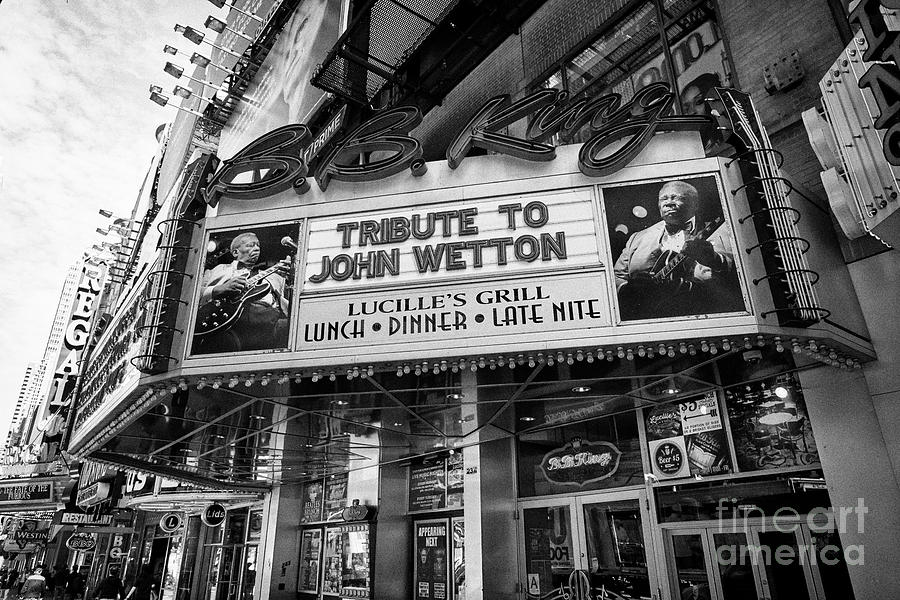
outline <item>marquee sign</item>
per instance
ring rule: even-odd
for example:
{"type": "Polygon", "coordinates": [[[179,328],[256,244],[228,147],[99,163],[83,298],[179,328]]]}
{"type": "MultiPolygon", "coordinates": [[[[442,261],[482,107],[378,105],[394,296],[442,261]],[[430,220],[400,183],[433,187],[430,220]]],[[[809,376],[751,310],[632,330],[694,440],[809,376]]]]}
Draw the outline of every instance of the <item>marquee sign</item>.
{"type": "Polygon", "coordinates": [[[554,193],[483,199],[476,201],[430,206],[426,209],[385,210],[347,217],[339,216],[311,220],[306,265],[306,291],[355,288],[362,284],[391,284],[434,280],[440,278],[502,273],[508,274],[597,264],[599,257],[590,190],[582,189],[554,193]]]}
{"type": "Polygon", "coordinates": [[[144,302],[148,295],[147,285],[142,284],[137,286],[138,290],[124,307],[116,312],[116,316],[107,328],[97,346],[91,354],[91,359],[83,376],[84,384],[79,395],[78,410],[74,425],[76,430],[103,405],[109,402],[115,402],[117,398],[134,387],[138,382],[140,374],[130,360],[138,353],[141,342],[138,326],[142,323],[144,312],[144,302]]]}
{"type": "Polygon", "coordinates": [[[0,503],[5,502],[36,501],[48,501],[52,500],[52,483],[48,482],[46,483],[23,483],[0,486],[0,503]]]}
{"type": "MultiPolygon", "coordinates": [[[[547,142],[554,134],[574,132],[587,125],[593,134],[579,151],[578,167],[586,175],[596,177],[608,175],[624,167],[640,153],[657,132],[693,130],[711,132],[714,123],[709,117],[700,115],[671,115],[676,96],[665,83],[653,83],[641,89],[627,103],[616,93],[572,101],[566,92],[550,89],[541,90],[515,102],[508,96],[493,97],[481,107],[457,135],[446,151],[448,166],[457,168],[473,148],[478,148],[531,161],[549,161],[556,157],[555,147],[547,142]],[[521,119],[529,119],[525,137],[519,138],[502,132],[521,119]]],[[[253,200],[293,189],[299,196],[309,190],[308,175],[313,174],[321,190],[325,191],[332,180],[355,182],[378,180],[408,170],[415,176],[422,176],[427,170],[420,142],[409,134],[423,119],[416,107],[399,107],[378,114],[341,139],[313,165],[305,159],[310,157],[309,148],[321,148],[305,124],[286,125],[263,135],[223,162],[203,192],[206,202],[215,207],[221,198],[253,200]],[[375,152],[384,157],[365,164],[358,164],[358,156],[375,152]],[[243,174],[262,171],[264,175],[251,183],[241,182],[243,174]]]]}

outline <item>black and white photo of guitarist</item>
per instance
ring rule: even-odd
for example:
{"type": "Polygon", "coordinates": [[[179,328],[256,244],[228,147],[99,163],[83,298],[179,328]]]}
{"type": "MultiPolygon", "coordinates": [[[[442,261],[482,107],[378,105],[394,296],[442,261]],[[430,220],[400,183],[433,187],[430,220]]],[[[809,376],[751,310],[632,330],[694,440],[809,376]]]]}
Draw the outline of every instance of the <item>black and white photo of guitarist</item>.
{"type": "Polygon", "coordinates": [[[262,273],[265,264],[261,262],[261,251],[259,237],[250,231],[236,235],[231,241],[230,250],[234,260],[228,263],[217,265],[205,272],[200,302],[201,312],[204,306],[217,301],[223,303],[240,303],[239,313],[228,326],[199,337],[194,353],[231,352],[285,348],[288,340],[290,298],[286,297],[286,284],[292,268],[290,259],[286,257],[262,273]]]}
{"type": "Polygon", "coordinates": [[[683,180],[664,182],[658,193],[659,222],[631,235],[614,266],[621,316],[624,321],[740,311],[744,308],[736,273],[731,238],[720,212],[711,222],[698,222],[700,199],[697,188],[683,180]]]}

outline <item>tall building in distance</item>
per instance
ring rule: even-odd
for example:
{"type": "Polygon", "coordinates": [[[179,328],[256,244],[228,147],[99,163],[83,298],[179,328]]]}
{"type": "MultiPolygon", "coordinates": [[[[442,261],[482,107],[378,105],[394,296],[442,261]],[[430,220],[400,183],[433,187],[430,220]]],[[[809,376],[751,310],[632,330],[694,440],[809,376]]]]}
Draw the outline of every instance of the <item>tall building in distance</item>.
{"type": "Polygon", "coordinates": [[[41,363],[43,369],[41,375],[41,397],[46,396],[53,378],[52,373],[63,345],[68,318],[75,300],[83,266],[83,261],[79,259],[70,266],[64,282],[41,363]]]}
{"type": "Polygon", "coordinates": [[[41,360],[41,363],[29,362],[26,367],[7,434],[3,454],[5,455],[7,450],[19,435],[21,426],[28,416],[39,404],[41,400],[42,376],[45,364],[41,360]]]}
{"type": "Polygon", "coordinates": [[[6,437],[6,442],[2,451],[5,456],[10,447],[20,442],[22,425],[28,420],[29,415],[45,401],[53,378],[52,374],[63,346],[68,317],[75,299],[82,272],[83,262],[79,259],[70,266],[63,284],[51,328],[41,360],[28,363],[12,418],[6,437]]]}

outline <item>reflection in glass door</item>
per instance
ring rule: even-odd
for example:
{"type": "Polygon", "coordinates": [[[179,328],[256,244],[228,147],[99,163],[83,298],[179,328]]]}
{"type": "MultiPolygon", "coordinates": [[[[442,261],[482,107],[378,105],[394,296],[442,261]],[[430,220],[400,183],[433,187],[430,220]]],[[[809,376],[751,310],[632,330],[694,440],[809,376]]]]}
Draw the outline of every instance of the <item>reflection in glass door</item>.
{"type": "Polygon", "coordinates": [[[647,549],[644,542],[646,538],[639,500],[635,498],[612,502],[579,502],[583,523],[584,539],[587,551],[587,563],[586,568],[590,575],[591,587],[602,594],[612,592],[623,598],[651,598],[651,589],[647,559],[647,549]]]}
{"type": "Polygon", "coordinates": [[[524,578],[527,583],[526,590],[527,596],[538,597],[567,583],[569,576],[575,567],[575,541],[573,535],[571,506],[567,503],[526,508],[522,510],[524,549],[524,578]]]}
{"type": "Polygon", "coordinates": [[[801,550],[798,541],[798,531],[767,531],[763,528],[753,527],[750,532],[754,535],[759,554],[758,567],[764,570],[763,584],[766,590],[765,598],[772,600],[810,600],[814,597],[811,584],[812,575],[809,569],[809,560],[800,554],[801,550]],[[791,559],[782,559],[787,555],[791,559]]]}
{"type": "Polygon", "coordinates": [[[674,530],[669,532],[667,548],[667,560],[670,566],[669,571],[674,580],[674,588],[678,598],[685,600],[711,600],[713,596],[710,583],[713,578],[707,558],[709,554],[708,541],[703,532],[683,531],[674,530]]]}
{"type": "Polygon", "coordinates": [[[520,578],[526,598],[532,599],[552,596],[555,589],[563,598],[588,592],[596,598],[651,599],[656,586],[648,560],[653,554],[644,541],[651,539],[641,491],[589,495],[562,499],[525,501],[520,504],[521,534],[522,541],[520,578]]]}
{"type": "Polygon", "coordinates": [[[840,543],[835,533],[829,531],[813,533],[803,521],[789,522],[782,518],[777,525],[771,520],[756,520],[750,524],[739,521],[722,521],[714,525],[702,524],[665,529],[666,558],[673,596],[693,600],[831,600],[838,597],[852,599],[849,577],[841,556],[840,543]],[[824,548],[833,552],[822,561],[824,548]]]}

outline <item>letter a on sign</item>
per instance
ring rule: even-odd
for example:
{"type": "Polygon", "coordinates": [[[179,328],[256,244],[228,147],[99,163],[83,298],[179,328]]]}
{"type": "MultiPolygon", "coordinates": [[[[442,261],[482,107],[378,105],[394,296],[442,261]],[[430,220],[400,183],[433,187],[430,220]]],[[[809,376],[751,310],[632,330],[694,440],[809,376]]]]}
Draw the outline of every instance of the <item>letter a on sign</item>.
{"type": "Polygon", "coordinates": [[[528,591],[528,595],[535,596],[540,596],[540,581],[539,574],[535,573],[528,573],[527,576],[528,591]]]}

